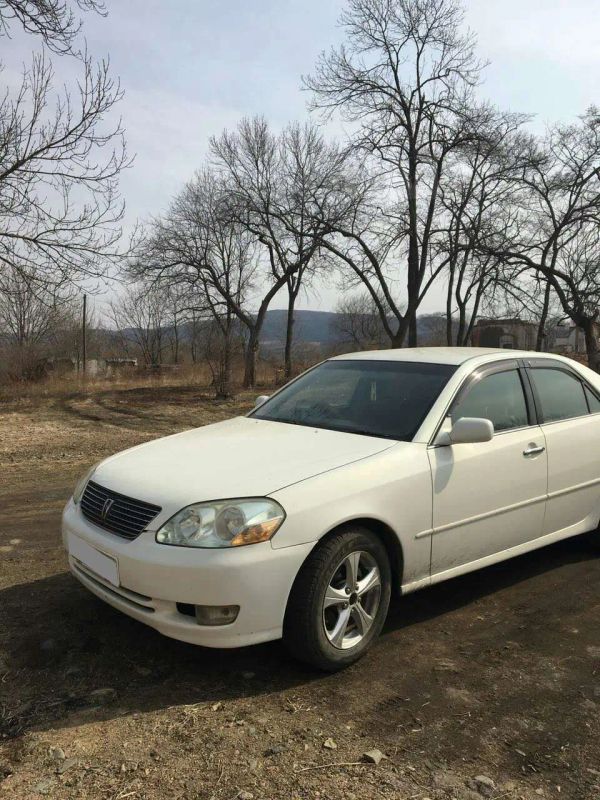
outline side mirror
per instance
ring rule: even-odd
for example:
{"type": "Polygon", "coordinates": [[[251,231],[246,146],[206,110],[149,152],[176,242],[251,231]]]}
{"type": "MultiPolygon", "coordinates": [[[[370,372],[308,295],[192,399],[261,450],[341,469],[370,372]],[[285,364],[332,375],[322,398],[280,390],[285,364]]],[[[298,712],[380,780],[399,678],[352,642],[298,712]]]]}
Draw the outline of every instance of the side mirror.
{"type": "Polygon", "coordinates": [[[453,425],[449,434],[450,444],[471,443],[477,443],[490,441],[494,435],[494,428],[493,424],[490,420],[482,418],[466,417],[462,417],[453,425]]]}
{"type": "Polygon", "coordinates": [[[261,395],[256,398],[254,408],[258,408],[260,406],[269,399],[270,396],[266,395],[261,395]]]}

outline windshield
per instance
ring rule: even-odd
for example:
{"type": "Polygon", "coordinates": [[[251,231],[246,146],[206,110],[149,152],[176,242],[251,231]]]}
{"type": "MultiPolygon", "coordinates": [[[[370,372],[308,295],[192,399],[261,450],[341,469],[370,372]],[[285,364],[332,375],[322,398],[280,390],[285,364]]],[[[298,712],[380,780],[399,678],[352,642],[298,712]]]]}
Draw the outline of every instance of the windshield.
{"type": "Polygon", "coordinates": [[[456,367],[449,365],[397,361],[355,360],[326,361],[301,376],[253,412],[252,417],[261,419],[406,441],[411,440],[456,367]]]}

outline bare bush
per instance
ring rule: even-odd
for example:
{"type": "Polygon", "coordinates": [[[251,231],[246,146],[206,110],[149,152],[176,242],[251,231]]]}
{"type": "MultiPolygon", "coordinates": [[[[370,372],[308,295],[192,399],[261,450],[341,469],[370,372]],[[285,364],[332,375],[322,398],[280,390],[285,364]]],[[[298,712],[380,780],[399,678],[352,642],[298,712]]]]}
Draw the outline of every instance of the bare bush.
{"type": "Polygon", "coordinates": [[[342,298],[335,309],[337,316],[333,324],[333,331],[340,342],[357,350],[362,350],[385,347],[388,342],[388,338],[382,324],[378,310],[369,294],[365,292],[346,296],[342,298]]]}
{"type": "Polygon", "coordinates": [[[65,331],[70,325],[72,309],[72,298],[61,293],[40,288],[37,284],[34,276],[29,277],[25,271],[8,268],[0,276],[0,343],[4,356],[4,369],[9,379],[24,380],[31,380],[43,374],[45,360],[60,349],[65,331]]]}

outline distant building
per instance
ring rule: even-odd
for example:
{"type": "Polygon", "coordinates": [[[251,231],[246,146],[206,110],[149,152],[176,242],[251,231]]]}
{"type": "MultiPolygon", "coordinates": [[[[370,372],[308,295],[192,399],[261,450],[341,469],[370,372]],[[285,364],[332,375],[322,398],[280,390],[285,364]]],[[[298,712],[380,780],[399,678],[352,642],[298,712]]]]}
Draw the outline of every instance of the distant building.
{"type": "Polygon", "coordinates": [[[480,318],[473,327],[471,338],[472,345],[476,347],[489,347],[493,348],[535,350],[538,326],[536,323],[524,321],[517,318],[494,319],[488,318],[480,318]]]}
{"type": "Polygon", "coordinates": [[[109,378],[113,374],[132,370],[138,368],[138,362],[137,358],[101,358],[95,359],[96,365],[97,375],[105,375],[109,378]]]}
{"type": "Polygon", "coordinates": [[[583,331],[575,325],[559,325],[549,330],[548,337],[548,350],[552,352],[562,353],[585,354],[586,350],[585,337],[583,331]]]}
{"type": "MultiPolygon", "coordinates": [[[[538,324],[514,318],[500,319],[480,318],[473,327],[471,342],[472,346],[490,347],[508,349],[536,350],[538,324]]],[[[547,329],[541,350],[562,354],[585,355],[587,351],[583,330],[574,325],[557,325],[547,329]]],[[[600,323],[596,326],[598,342],[600,347],[600,323]]]]}
{"type": "MultiPolygon", "coordinates": [[[[138,362],[136,358],[99,358],[95,357],[86,359],[86,375],[90,377],[109,377],[119,372],[132,370],[137,368],[138,362]]],[[[45,371],[52,372],[60,374],[75,373],[81,372],[83,368],[82,360],[72,357],[48,358],[45,363],[45,371]]]]}

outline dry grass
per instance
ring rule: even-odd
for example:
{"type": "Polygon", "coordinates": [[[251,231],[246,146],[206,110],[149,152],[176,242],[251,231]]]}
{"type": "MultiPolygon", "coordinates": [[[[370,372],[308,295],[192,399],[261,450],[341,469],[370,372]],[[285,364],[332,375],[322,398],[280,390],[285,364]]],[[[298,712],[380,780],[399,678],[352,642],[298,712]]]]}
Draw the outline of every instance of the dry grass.
{"type": "Polygon", "coordinates": [[[227,400],[216,400],[207,388],[193,385],[183,386],[164,381],[121,386],[89,384],[77,390],[45,395],[35,393],[5,402],[0,418],[0,467],[39,469],[44,465],[91,463],[116,451],[156,437],[207,424],[245,413],[250,410],[258,390],[244,391],[227,400]]]}
{"type": "MultiPolygon", "coordinates": [[[[168,365],[161,370],[154,370],[142,368],[117,372],[109,377],[84,377],[75,373],[51,374],[37,381],[5,381],[0,384],[0,403],[16,404],[37,399],[58,398],[75,394],[92,396],[98,393],[131,389],[149,389],[169,387],[196,387],[211,395],[212,376],[208,363],[168,365]]],[[[281,371],[279,366],[266,361],[259,361],[257,365],[257,386],[262,387],[275,387],[281,371]]],[[[240,363],[235,366],[233,374],[233,387],[236,394],[242,391],[243,365],[240,363]]],[[[306,369],[311,364],[305,364],[300,369],[306,369]]]]}

